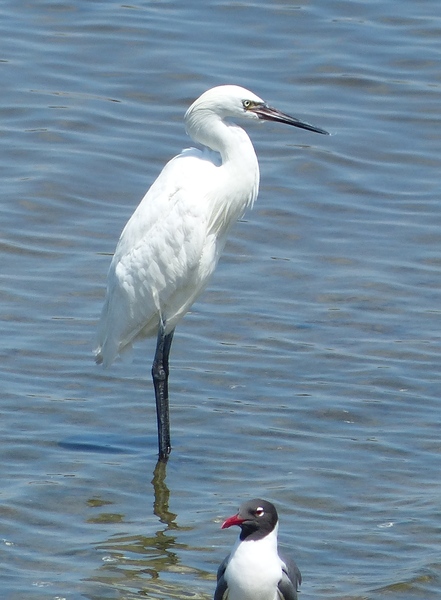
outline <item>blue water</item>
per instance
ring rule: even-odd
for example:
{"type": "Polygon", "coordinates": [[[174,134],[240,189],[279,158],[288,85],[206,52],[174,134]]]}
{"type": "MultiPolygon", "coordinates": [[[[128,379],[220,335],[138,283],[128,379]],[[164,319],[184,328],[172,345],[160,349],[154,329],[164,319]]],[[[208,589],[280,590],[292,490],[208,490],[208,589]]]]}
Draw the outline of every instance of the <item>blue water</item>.
{"type": "Polygon", "coordinates": [[[220,531],[220,523],[245,499],[259,495],[274,502],[280,511],[280,543],[293,554],[303,573],[302,599],[389,600],[438,599],[441,580],[440,539],[440,275],[440,58],[441,18],[438,1],[213,2],[150,1],[137,4],[6,0],[0,4],[1,150],[1,392],[0,585],[4,600],[132,600],[142,598],[212,598],[217,566],[234,542],[234,530],[220,531]],[[172,454],[165,472],[156,468],[156,429],[150,373],[154,342],[137,344],[132,364],[118,362],[107,372],[94,365],[91,348],[104,293],[107,268],[122,227],[165,162],[189,143],[182,121],[187,106],[207,88],[223,83],[242,84],[282,110],[332,132],[329,138],[275,124],[249,128],[261,165],[261,192],[255,207],[233,230],[212,284],[177,329],[171,356],[172,454]]]}

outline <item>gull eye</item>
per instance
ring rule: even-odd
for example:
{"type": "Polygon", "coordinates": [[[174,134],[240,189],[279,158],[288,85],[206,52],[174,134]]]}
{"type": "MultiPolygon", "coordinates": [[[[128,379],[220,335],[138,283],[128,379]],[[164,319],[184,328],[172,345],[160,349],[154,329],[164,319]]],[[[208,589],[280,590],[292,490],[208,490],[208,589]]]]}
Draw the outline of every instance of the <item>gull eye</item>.
{"type": "Polygon", "coordinates": [[[245,110],[246,110],[250,109],[253,105],[253,102],[250,100],[243,100],[242,103],[245,110]]]}
{"type": "Polygon", "coordinates": [[[255,514],[258,517],[262,517],[264,515],[264,511],[262,507],[258,507],[255,511],[254,515],[255,514]]]}

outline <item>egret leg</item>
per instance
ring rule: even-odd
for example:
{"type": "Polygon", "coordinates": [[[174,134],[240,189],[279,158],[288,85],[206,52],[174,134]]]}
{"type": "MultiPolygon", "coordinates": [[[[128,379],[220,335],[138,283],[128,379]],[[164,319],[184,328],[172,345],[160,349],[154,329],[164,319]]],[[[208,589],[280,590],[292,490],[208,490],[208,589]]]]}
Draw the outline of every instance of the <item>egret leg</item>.
{"type": "Polygon", "coordinates": [[[156,350],[152,368],[152,374],[155,393],[158,434],[159,460],[166,461],[171,450],[170,431],[169,406],[168,387],[169,365],[169,355],[173,338],[174,330],[165,335],[165,323],[161,320],[158,332],[156,350]]]}

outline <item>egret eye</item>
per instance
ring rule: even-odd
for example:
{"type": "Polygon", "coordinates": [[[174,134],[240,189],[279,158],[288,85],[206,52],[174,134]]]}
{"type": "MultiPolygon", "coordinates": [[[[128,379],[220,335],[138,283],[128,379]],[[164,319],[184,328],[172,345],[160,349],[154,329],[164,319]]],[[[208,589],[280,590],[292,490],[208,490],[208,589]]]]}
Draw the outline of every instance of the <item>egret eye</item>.
{"type": "Polygon", "coordinates": [[[255,511],[255,515],[258,517],[262,517],[264,515],[264,511],[262,507],[258,507],[255,511]]]}

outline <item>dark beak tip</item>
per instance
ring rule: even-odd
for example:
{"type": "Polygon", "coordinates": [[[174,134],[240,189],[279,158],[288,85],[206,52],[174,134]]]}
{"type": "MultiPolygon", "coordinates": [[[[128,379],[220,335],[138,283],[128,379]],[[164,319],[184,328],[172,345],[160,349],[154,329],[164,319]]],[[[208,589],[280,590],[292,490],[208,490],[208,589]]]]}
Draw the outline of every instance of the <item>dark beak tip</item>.
{"type": "Polygon", "coordinates": [[[324,135],[330,135],[330,133],[323,129],[302,121],[301,120],[284,113],[272,107],[265,105],[254,111],[260,119],[275,122],[283,123],[306,130],[324,135]]]}

